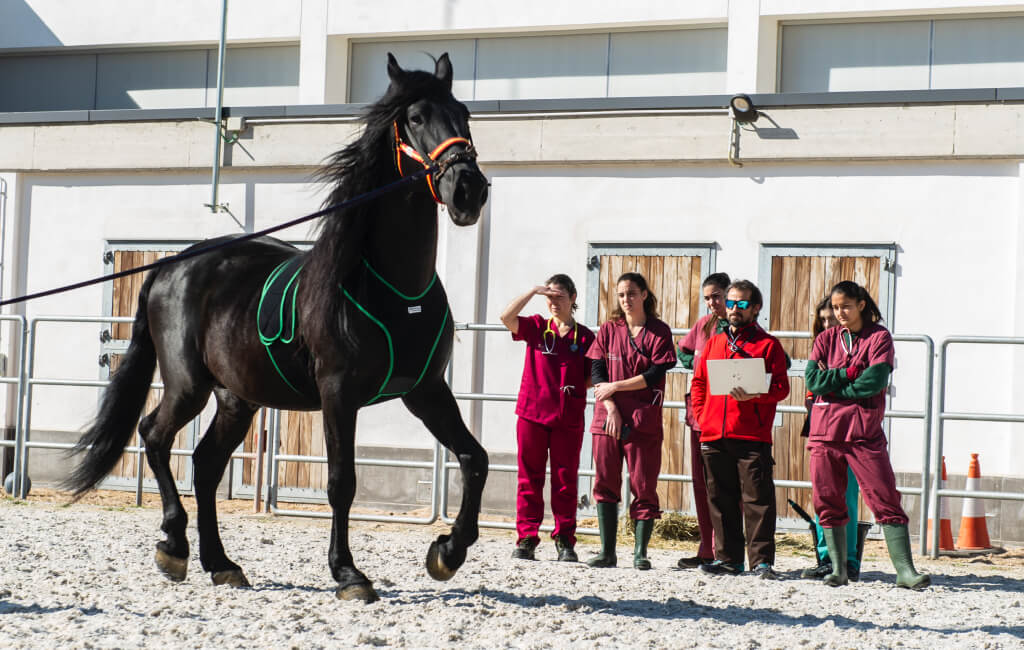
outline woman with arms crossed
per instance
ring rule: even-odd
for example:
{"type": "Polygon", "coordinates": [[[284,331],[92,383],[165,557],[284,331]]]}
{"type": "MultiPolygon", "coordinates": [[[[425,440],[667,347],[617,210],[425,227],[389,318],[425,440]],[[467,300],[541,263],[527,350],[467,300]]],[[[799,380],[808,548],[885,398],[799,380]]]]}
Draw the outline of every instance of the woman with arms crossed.
{"type": "Polygon", "coordinates": [[[901,505],[887,448],[887,441],[882,425],[885,408],[885,394],[894,362],[894,349],[891,334],[879,322],[882,318],[878,307],[864,288],[852,281],[843,281],[834,286],[830,292],[832,308],[839,325],[826,330],[816,338],[806,372],[806,386],[814,395],[808,446],[814,505],[822,527],[833,569],[822,581],[829,586],[840,586],[848,583],[847,564],[839,559],[847,557],[846,525],[849,519],[845,500],[847,468],[851,469],[860,485],[866,503],[883,529],[890,557],[897,572],[897,586],[921,590],[930,584],[930,576],[916,572],[912,559],[907,516],[901,505]]]}
{"type": "Polygon", "coordinates": [[[635,522],[634,568],[644,570],[652,568],[646,552],[655,519],[660,517],[659,501],[656,489],[661,463],[661,449],[663,436],[662,407],[666,371],[676,364],[670,327],[657,318],[657,298],[650,292],[645,277],[638,273],[625,273],[616,281],[617,305],[608,322],[602,325],[586,356],[594,360],[592,376],[595,388],[595,410],[591,428],[596,473],[593,493],[597,506],[602,551],[587,563],[593,567],[615,567],[617,562],[615,547],[618,504],[620,500],[622,461],[626,459],[633,499],[630,505],[630,516],[635,522]]]}
{"type": "Polygon", "coordinates": [[[517,415],[518,475],[516,522],[518,538],[512,558],[532,560],[539,541],[539,530],[544,514],[543,491],[549,452],[552,478],[551,507],[555,523],[553,534],[559,561],[576,562],[575,544],[578,470],[584,430],[584,413],[592,363],[584,354],[595,338],[591,331],[574,320],[576,289],[569,275],[555,274],[542,286],[534,287],[510,303],[501,314],[501,320],[510,331],[514,340],[526,342],[526,356],[516,410],[517,415]],[[546,296],[550,317],[518,315],[534,295],[546,296]]]}
{"type": "MultiPolygon", "coordinates": [[[[849,580],[855,582],[859,580],[859,569],[863,549],[864,537],[859,533],[858,510],[859,488],[853,472],[847,468],[847,485],[845,496],[849,520],[846,526],[847,554],[847,571],[849,580]]],[[[801,577],[820,580],[832,572],[832,559],[829,555],[822,528],[816,515],[814,521],[815,528],[816,552],[819,561],[816,566],[805,569],[801,572],[801,577]]],[[[831,304],[831,296],[825,296],[816,307],[812,328],[812,343],[824,330],[838,325],[831,304]]],[[[809,434],[811,412],[815,399],[814,393],[807,391],[805,403],[808,413],[801,435],[806,438],[809,434]]]]}

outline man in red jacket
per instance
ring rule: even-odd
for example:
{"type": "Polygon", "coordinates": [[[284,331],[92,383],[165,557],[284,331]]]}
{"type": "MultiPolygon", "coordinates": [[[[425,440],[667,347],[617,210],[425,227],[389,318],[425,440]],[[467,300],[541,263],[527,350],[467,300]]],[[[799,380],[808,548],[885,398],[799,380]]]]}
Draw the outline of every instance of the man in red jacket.
{"type": "Polygon", "coordinates": [[[777,403],[787,397],[790,389],[786,369],[786,357],[780,342],[761,328],[756,321],[763,303],[761,291],[750,281],[738,280],[729,285],[726,295],[728,329],[712,337],[705,346],[691,383],[692,408],[701,425],[701,453],[704,461],[711,518],[714,530],[716,562],[700,566],[701,571],[722,575],[738,575],[744,571],[744,519],[746,526],[748,554],[752,570],[763,579],[778,579],[772,567],[775,554],[776,501],[773,478],[772,433],[777,403]],[[709,395],[707,363],[710,359],[764,358],[765,372],[771,375],[768,393],[750,394],[737,386],[727,395],[709,395]]]}

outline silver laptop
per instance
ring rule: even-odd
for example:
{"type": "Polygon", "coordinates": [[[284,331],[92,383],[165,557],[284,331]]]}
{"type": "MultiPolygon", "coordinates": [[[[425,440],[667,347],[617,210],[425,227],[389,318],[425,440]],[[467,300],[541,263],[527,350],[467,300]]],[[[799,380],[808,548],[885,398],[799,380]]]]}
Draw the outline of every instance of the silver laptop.
{"type": "Polygon", "coordinates": [[[768,392],[770,374],[766,374],[765,361],[762,357],[707,361],[709,393],[713,395],[726,395],[734,388],[739,387],[751,394],[760,394],[768,392]]]}

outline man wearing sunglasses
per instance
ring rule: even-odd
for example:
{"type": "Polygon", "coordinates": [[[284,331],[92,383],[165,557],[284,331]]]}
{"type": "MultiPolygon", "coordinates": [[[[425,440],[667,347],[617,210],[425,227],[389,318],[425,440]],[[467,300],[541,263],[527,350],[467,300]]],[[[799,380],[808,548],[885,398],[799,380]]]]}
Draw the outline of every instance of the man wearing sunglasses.
{"type": "Polygon", "coordinates": [[[692,406],[701,428],[701,454],[704,462],[710,512],[715,540],[715,562],[701,566],[699,570],[718,575],[738,575],[744,571],[744,545],[754,573],[765,580],[780,577],[774,572],[776,507],[773,473],[772,438],[776,404],[787,397],[790,389],[786,369],[786,356],[779,341],[761,328],[756,321],[763,303],[761,291],[750,281],[738,280],[729,285],[726,294],[727,329],[709,340],[696,366],[691,386],[692,406]],[[728,395],[711,395],[708,390],[707,360],[763,357],[766,373],[770,375],[768,393],[751,394],[736,386],[728,395]]]}

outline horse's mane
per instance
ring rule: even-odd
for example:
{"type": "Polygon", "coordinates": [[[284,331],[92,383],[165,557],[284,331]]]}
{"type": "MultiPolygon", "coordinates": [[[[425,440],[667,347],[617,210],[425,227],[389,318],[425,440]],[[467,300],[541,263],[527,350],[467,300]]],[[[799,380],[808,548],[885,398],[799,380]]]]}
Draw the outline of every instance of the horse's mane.
{"type": "MultiPolygon", "coordinates": [[[[303,336],[307,345],[315,352],[319,342],[335,336],[349,352],[355,348],[356,342],[339,285],[347,278],[363,256],[368,231],[380,201],[374,200],[351,208],[336,210],[320,220],[318,237],[305,262],[298,290],[303,336]]],[[[393,80],[384,96],[366,109],[362,119],[363,129],[358,138],[330,156],[314,178],[334,185],[322,207],[341,203],[370,191],[396,179],[393,143],[393,122],[403,123],[407,107],[418,100],[431,99],[441,102],[452,101],[450,90],[444,82],[431,73],[420,71],[403,71],[399,79],[393,80]]]]}

